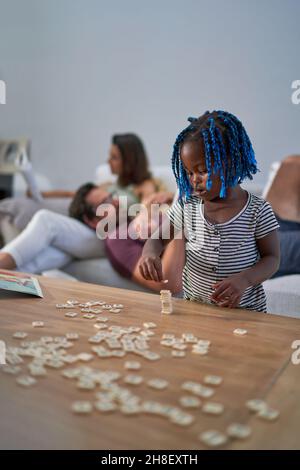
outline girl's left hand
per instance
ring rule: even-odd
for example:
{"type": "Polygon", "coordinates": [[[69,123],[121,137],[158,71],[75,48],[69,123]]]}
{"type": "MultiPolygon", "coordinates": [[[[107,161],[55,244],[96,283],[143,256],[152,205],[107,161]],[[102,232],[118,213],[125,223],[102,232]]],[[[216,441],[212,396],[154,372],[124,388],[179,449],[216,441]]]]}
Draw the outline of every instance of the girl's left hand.
{"type": "Polygon", "coordinates": [[[211,297],[211,300],[221,307],[236,308],[239,304],[242,297],[249,284],[246,278],[243,274],[239,273],[231,276],[223,280],[216,283],[212,286],[215,290],[211,297]]]}

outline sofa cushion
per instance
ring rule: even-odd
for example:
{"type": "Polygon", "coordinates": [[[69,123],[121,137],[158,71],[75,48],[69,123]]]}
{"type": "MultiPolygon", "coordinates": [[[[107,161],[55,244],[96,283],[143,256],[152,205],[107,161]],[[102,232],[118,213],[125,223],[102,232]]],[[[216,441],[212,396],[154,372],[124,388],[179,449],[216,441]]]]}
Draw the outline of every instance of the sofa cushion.
{"type": "MultiPolygon", "coordinates": [[[[153,177],[162,181],[166,187],[168,191],[174,192],[175,194],[177,188],[175,178],[172,171],[171,165],[155,165],[150,168],[153,177]]],[[[94,180],[95,184],[101,184],[110,181],[114,182],[117,178],[113,175],[111,175],[110,169],[108,164],[101,164],[96,168],[94,180]]]]}
{"type": "Polygon", "coordinates": [[[79,260],[73,261],[63,268],[64,271],[74,277],[81,281],[96,284],[140,291],[146,291],[146,289],[129,279],[123,277],[116,272],[111,265],[109,260],[105,258],[98,258],[100,259],[79,260]]]}
{"type": "Polygon", "coordinates": [[[300,275],[288,275],[265,281],[263,284],[267,297],[267,309],[268,313],[277,314],[279,315],[300,318],[300,275]]]}

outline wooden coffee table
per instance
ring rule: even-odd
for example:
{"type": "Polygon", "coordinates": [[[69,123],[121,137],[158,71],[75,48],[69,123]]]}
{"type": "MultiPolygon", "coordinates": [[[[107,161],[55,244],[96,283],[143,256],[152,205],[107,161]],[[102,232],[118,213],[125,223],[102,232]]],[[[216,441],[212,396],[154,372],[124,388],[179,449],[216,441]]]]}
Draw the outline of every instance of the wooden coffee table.
{"type": "Polygon", "coordinates": [[[138,360],[143,364],[139,372],[144,378],[144,383],[138,386],[122,384],[146,400],[150,399],[175,406],[179,406],[178,397],[188,394],[179,388],[185,380],[201,382],[206,374],[221,375],[224,379],[211,401],[223,403],[226,411],[220,416],[205,415],[200,409],[191,410],[197,419],[191,426],[183,427],[172,424],[165,418],[143,414],[127,417],[116,411],[110,414],[105,414],[95,410],[89,416],[80,416],[72,413],[70,406],[73,401],[83,399],[94,401],[94,391],[82,391],[76,388],[76,383],[63,377],[60,370],[49,370],[47,377],[41,378],[35,386],[27,389],[16,384],[16,377],[0,372],[0,448],[6,449],[204,449],[197,436],[202,432],[209,429],[224,431],[231,422],[248,423],[253,429],[251,437],[243,441],[231,441],[224,447],[231,449],[300,449],[300,365],[293,365],[291,361],[291,343],[300,338],[300,320],[240,310],[216,308],[174,298],[174,314],[161,316],[159,295],[136,292],[82,283],[38,277],[45,297],[40,299],[0,291],[0,338],[8,345],[18,345],[20,341],[12,338],[13,333],[20,330],[29,333],[27,340],[36,340],[43,335],[60,336],[70,331],[79,333],[80,338],[68,353],[91,352],[91,345],[87,339],[96,332],[93,320],[82,319],[82,314],[73,319],[64,317],[66,310],[57,310],[54,304],[63,303],[72,297],[84,302],[93,299],[102,299],[110,303],[122,303],[125,307],[121,314],[109,314],[109,325],[140,326],[146,321],[157,323],[156,334],[150,341],[151,350],[158,352],[162,359],[153,362],[129,353],[125,358],[94,359],[86,365],[103,370],[115,370],[125,374],[124,360],[138,360]],[[211,340],[211,346],[207,356],[198,356],[190,351],[190,346],[185,358],[172,358],[170,349],[162,346],[160,342],[162,333],[172,333],[179,337],[183,332],[195,334],[199,338],[211,340]],[[246,410],[245,403],[249,398],[263,398],[273,407],[280,410],[280,418],[274,422],[264,422],[246,410]],[[170,387],[163,391],[152,390],[145,383],[151,377],[167,378],[170,387]],[[235,328],[245,328],[249,333],[243,337],[238,337],[232,333],[235,328]],[[45,327],[41,329],[32,327],[32,320],[45,321],[45,327]]]}

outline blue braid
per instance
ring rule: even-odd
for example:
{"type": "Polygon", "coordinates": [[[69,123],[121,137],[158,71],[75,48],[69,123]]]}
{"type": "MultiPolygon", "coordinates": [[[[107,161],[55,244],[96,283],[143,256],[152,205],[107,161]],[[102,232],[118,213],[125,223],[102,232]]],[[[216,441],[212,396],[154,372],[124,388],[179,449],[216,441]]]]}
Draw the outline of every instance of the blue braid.
{"type": "Polygon", "coordinates": [[[212,185],[211,174],[211,146],[209,140],[209,132],[205,129],[202,130],[202,135],[204,143],[205,154],[206,158],[206,164],[208,171],[208,175],[209,175],[206,187],[207,187],[208,190],[210,190],[212,185]]]}
{"type": "Polygon", "coordinates": [[[233,159],[231,164],[235,163],[236,167],[236,172],[239,177],[238,180],[238,185],[246,178],[253,179],[252,174],[256,174],[258,170],[254,152],[251,142],[241,122],[233,115],[227,112],[220,112],[221,118],[230,125],[236,134],[236,141],[238,144],[238,158],[234,161],[233,159]]]}
{"type": "MultiPolygon", "coordinates": [[[[219,146],[217,142],[217,137],[216,133],[217,129],[214,119],[210,117],[209,122],[209,131],[212,144],[214,158],[215,160],[214,168],[218,171],[221,181],[220,197],[225,197],[226,193],[226,189],[225,176],[224,169],[222,163],[224,164],[226,172],[227,174],[228,161],[227,157],[223,162],[221,162],[221,158],[219,146]]],[[[211,174],[210,169],[211,168],[207,167],[208,171],[208,182],[211,181],[211,174]]]]}
{"type": "Polygon", "coordinates": [[[173,147],[172,164],[172,168],[176,181],[177,185],[179,189],[179,195],[180,199],[183,197],[189,198],[192,192],[192,188],[190,184],[189,179],[185,170],[182,163],[180,156],[180,149],[181,145],[184,140],[185,136],[191,131],[190,126],[186,127],[177,137],[173,147]]]}
{"type": "MultiPolygon", "coordinates": [[[[227,135],[229,143],[230,169],[228,169],[227,176],[227,183],[229,187],[234,185],[238,183],[239,177],[237,180],[237,175],[241,175],[241,165],[239,156],[240,154],[239,137],[237,129],[236,124],[229,119],[221,112],[219,115],[220,120],[223,121],[228,132],[227,135]]],[[[227,155],[226,160],[228,161],[227,155]]]]}

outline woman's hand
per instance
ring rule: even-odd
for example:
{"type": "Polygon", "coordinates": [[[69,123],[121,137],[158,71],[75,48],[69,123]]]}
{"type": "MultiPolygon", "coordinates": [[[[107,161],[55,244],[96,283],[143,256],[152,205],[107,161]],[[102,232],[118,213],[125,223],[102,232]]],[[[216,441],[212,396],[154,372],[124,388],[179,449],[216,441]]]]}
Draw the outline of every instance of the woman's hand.
{"type": "Polygon", "coordinates": [[[166,191],[161,191],[152,194],[146,198],[143,199],[142,203],[148,206],[148,205],[155,204],[169,204],[173,201],[174,195],[173,193],[166,191]]]}
{"type": "Polygon", "coordinates": [[[161,212],[157,211],[150,212],[150,211],[145,210],[140,212],[130,223],[129,227],[136,235],[140,240],[146,240],[152,236],[156,231],[163,221],[163,215],[161,212]]]}
{"type": "Polygon", "coordinates": [[[139,265],[139,270],[144,279],[159,282],[163,281],[162,266],[161,258],[159,256],[151,255],[145,255],[140,258],[139,265]]]}
{"type": "Polygon", "coordinates": [[[218,306],[223,307],[234,308],[238,307],[241,299],[245,291],[249,287],[249,283],[245,275],[241,273],[238,273],[227,278],[221,281],[216,283],[212,286],[215,290],[210,299],[215,302],[218,306]]]}
{"type": "Polygon", "coordinates": [[[174,194],[170,192],[164,191],[160,191],[162,192],[155,193],[153,196],[152,204],[168,204],[172,203],[174,196],[174,194]]]}

